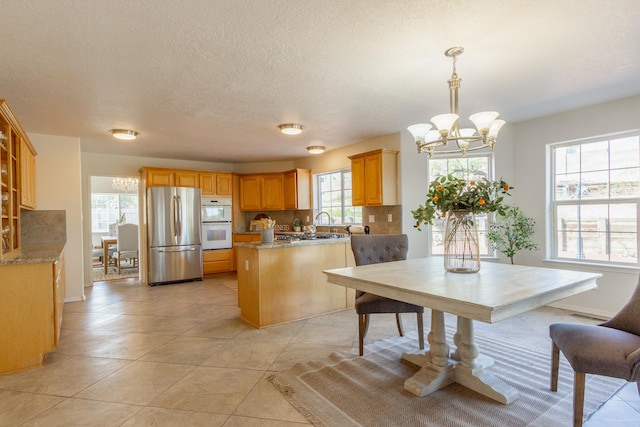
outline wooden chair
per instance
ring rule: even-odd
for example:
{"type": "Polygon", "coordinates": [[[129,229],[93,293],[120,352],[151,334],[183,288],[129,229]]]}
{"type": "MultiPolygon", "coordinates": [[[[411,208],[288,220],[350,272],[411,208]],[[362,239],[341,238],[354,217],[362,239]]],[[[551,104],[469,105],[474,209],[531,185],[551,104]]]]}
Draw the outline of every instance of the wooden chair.
{"type": "MultiPolygon", "coordinates": [[[[400,313],[417,313],[417,318],[420,349],[424,349],[424,334],[423,319],[424,307],[411,304],[356,290],[355,310],[359,317],[359,355],[363,355],[364,338],[368,330],[370,314],[381,313],[395,313],[397,325],[400,336],[404,336],[404,333],[400,313]]],[[[351,246],[354,254],[356,265],[365,265],[384,262],[391,262],[406,259],[408,248],[408,237],[404,234],[396,235],[351,235],[351,246]]]]}
{"type": "Polygon", "coordinates": [[[585,378],[587,373],[624,379],[631,382],[636,382],[640,395],[640,280],[629,302],[612,318],[608,321],[598,325],[588,325],[561,323],[550,325],[550,334],[552,342],[551,390],[557,392],[560,351],[566,357],[574,371],[574,398],[573,407],[575,427],[582,426],[584,406],[585,378]]]}
{"type": "Polygon", "coordinates": [[[119,224],[117,228],[117,247],[112,257],[116,260],[119,275],[121,271],[121,264],[122,260],[127,259],[133,260],[133,265],[135,266],[138,255],[139,244],[138,243],[138,226],[134,224],[119,224]]]}

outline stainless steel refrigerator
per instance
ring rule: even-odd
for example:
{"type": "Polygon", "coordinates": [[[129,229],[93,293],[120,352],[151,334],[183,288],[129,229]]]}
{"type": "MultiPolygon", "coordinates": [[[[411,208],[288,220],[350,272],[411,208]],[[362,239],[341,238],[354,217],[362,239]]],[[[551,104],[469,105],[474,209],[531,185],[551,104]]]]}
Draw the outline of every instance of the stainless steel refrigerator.
{"type": "Polygon", "coordinates": [[[201,280],[203,275],[202,264],[201,233],[201,190],[196,188],[178,187],[149,187],[147,194],[148,218],[148,234],[149,284],[153,285],[192,280],[201,280]]]}

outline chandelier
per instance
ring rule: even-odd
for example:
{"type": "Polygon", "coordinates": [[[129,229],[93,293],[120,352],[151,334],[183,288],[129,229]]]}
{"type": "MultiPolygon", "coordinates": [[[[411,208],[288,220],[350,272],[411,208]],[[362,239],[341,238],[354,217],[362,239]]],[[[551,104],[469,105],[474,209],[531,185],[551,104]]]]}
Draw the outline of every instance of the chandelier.
{"type": "Polygon", "coordinates": [[[448,82],[450,99],[450,112],[432,117],[431,121],[435,127],[426,123],[413,125],[408,127],[416,142],[418,153],[428,152],[430,158],[434,153],[443,154],[460,153],[464,156],[468,152],[488,148],[492,150],[496,140],[498,132],[505,123],[505,120],[496,120],[500,113],[493,111],[486,111],[472,114],[469,118],[476,128],[460,128],[458,110],[458,90],[460,86],[461,79],[457,77],[456,68],[457,56],[464,52],[464,47],[453,47],[445,51],[445,56],[453,58],[453,70],[451,78],[448,82]],[[448,142],[456,142],[456,148],[448,146],[448,142]],[[446,149],[435,150],[441,146],[446,149]]]}
{"type": "Polygon", "coordinates": [[[137,191],[138,187],[138,178],[124,177],[126,178],[118,177],[114,177],[112,183],[112,188],[119,191],[127,193],[137,191]]]}

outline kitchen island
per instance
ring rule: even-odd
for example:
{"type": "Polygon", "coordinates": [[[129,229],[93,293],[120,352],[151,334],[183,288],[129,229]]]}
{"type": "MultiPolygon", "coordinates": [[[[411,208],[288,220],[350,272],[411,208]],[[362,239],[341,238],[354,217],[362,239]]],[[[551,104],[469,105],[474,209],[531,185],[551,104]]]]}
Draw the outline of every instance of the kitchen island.
{"type": "Polygon", "coordinates": [[[331,239],[305,240],[293,242],[255,243],[244,242],[234,244],[236,251],[238,271],[238,304],[241,310],[241,317],[254,327],[261,328],[282,324],[342,310],[353,307],[355,290],[328,283],[322,271],[326,269],[346,267],[355,265],[349,238],[333,238],[331,239]]]}

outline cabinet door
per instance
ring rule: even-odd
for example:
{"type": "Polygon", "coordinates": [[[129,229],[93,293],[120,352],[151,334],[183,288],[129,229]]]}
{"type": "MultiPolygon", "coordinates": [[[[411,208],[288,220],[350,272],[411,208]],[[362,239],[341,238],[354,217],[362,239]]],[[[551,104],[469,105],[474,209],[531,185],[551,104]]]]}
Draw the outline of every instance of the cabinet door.
{"type": "Polygon", "coordinates": [[[284,173],[284,208],[289,210],[298,209],[297,178],[297,172],[295,171],[284,173]]]}
{"type": "Polygon", "coordinates": [[[383,203],[382,196],[382,153],[378,153],[374,154],[370,154],[364,157],[364,165],[365,181],[364,185],[365,189],[365,205],[380,205],[383,203]]]}
{"type": "Polygon", "coordinates": [[[200,188],[203,196],[216,196],[216,173],[200,173],[199,178],[200,188]]]}
{"type": "Polygon", "coordinates": [[[361,206],[365,205],[365,157],[365,156],[352,158],[351,162],[352,182],[352,206],[361,206]]]}
{"type": "Polygon", "coordinates": [[[252,175],[248,176],[240,176],[240,210],[258,210],[262,209],[261,202],[260,180],[260,176],[256,175],[252,175]]]}
{"type": "Polygon", "coordinates": [[[180,187],[184,187],[199,188],[199,175],[197,172],[185,171],[175,171],[175,185],[180,187]]]}
{"type": "Polygon", "coordinates": [[[262,175],[262,207],[266,210],[284,210],[284,174],[274,174],[272,175],[262,175]]]}
{"type": "Polygon", "coordinates": [[[229,174],[216,174],[216,194],[220,196],[225,196],[232,197],[232,176],[229,172],[229,174]]]}
{"type": "Polygon", "coordinates": [[[36,209],[35,184],[35,154],[28,143],[25,139],[21,139],[20,146],[20,176],[21,178],[20,183],[21,207],[28,209],[36,209]]]}
{"type": "Polygon", "coordinates": [[[174,186],[174,172],[170,170],[158,170],[148,169],[147,172],[147,186],[174,186]]]}

